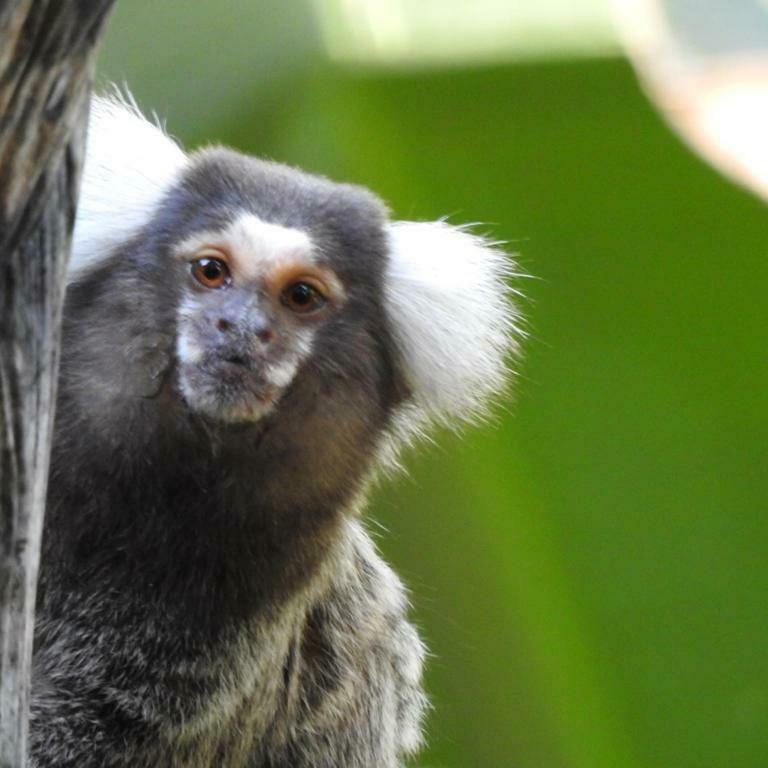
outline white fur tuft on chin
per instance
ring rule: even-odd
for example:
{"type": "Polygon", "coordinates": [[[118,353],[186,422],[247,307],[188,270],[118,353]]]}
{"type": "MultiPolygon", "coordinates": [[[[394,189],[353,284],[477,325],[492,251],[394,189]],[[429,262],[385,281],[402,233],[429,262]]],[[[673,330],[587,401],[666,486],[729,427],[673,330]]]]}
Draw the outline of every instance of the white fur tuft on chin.
{"type": "Polygon", "coordinates": [[[516,274],[512,260],[493,244],[461,228],[439,221],[430,223],[394,222],[389,226],[390,256],[386,279],[386,304],[405,375],[413,393],[413,400],[406,405],[395,429],[406,439],[433,422],[453,425],[482,418],[491,399],[502,392],[509,377],[507,358],[516,352],[522,335],[519,310],[511,299],[516,292],[507,283],[516,274]]]}
{"type": "Polygon", "coordinates": [[[187,163],[187,157],[180,147],[156,125],[143,116],[132,98],[116,90],[112,96],[93,96],[90,111],[85,160],[67,280],[72,282],[110,256],[113,248],[137,233],[150,219],[155,212],[162,197],[175,182],[187,163]]]}

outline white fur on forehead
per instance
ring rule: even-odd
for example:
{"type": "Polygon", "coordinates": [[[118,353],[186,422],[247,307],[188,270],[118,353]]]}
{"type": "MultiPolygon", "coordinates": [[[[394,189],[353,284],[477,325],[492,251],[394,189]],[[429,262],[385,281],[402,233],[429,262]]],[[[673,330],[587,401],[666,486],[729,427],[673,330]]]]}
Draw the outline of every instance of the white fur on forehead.
{"type": "Polygon", "coordinates": [[[264,272],[292,261],[310,264],[314,261],[314,245],[308,233],[297,228],[287,227],[262,220],[257,216],[246,211],[241,211],[222,229],[217,231],[207,230],[195,233],[180,243],[175,249],[177,255],[183,258],[207,246],[223,246],[229,251],[238,272],[249,280],[264,276],[264,272]]]}
{"type": "Polygon", "coordinates": [[[515,273],[508,256],[478,236],[441,221],[432,223],[396,222],[390,225],[390,255],[386,288],[387,309],[400,354],[406,378],[413,392],[413,400],[404,416],[411,422],[413,417],[446,423],[471,420],[482,415],[490,398],[501,392],[507,379],[507,355],[516,350],[519,331],[519,316],[506,281],[515,273]]]}
{"type": "Polygon", "coordinates": [[[145,118],[131,99],[116,94],[109,97],[95,96],[92,100],[89,120],[85,161],[78,205],[68,277],[71,281],[95,266],[110,255],[113,248],[135,234],[148,222],[162,197],[177,180],[188,159],[175,142],[158,126],[145,118]]]}

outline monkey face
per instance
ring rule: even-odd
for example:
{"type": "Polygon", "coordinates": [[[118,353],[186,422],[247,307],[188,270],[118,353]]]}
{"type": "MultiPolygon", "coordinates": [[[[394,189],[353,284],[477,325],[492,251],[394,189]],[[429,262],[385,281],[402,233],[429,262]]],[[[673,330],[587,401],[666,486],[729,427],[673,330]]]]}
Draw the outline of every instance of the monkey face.
{"type": "Polygon", "coordinates": [[[386,212],[379,200],[365,190],[308,175],[293,169],[218,149],[200,152],[164,195],[143,227],[70,283],[65,318],[65,360],[61,391],[77,399],[79,415],[93,414],[93,427],[106,439],[116,429],[142,445],[172,444],[175,437],[219,449],[230,441],[285,461],[289,455],[298,467],[314,466],[320,477],[343,472],[356,477],[351,467],[367,460],[379,442],[392,413],[406,393],[384,307],[384,275],[387,262],[386,212]]]}
{"type": "Polygon", "coordinates": [[[315,335],[343,306],[347,297],[335,272],[316,258],[312,241],[305,231],[264,221],[252,213],[241,212],[223,229],[197,232],[176,247],[174,256],[184,266],[183,283],[177,320],[177,388],[190,409],[222,422],[254,422],[271,410],[292,383],[301,365],[311,354],[315,335]]]}

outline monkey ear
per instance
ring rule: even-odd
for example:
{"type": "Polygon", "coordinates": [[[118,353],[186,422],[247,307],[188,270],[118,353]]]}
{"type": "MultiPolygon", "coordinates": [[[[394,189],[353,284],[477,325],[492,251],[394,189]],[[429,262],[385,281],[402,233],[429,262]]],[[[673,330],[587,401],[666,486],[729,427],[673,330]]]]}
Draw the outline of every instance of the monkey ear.
{"type": "Polygon", "coordinates": [[[509,257],[491,243],[461,228],[440,221],[432,223],[396,222],[389,225],[390,255],[386,281],[386,305],[405,378],[412,391],[410,413],[404,413],[401,421],[416,421],[414,425],[397,424],[399,431],[421,431],[424,421],[454,424],[458,421],[471,421],[484,416],[489,400],[502,392],[508,379],[508,356],[516,351],[521,334],[519,312],[512,300],[513,291],[508,282],[516,273],[509,257]]]}
{"type": "Polygon", "coordinates": [[[175,182],[187,162],[187,157],[181,149],[157,124],[150,121],[142,114],[132,97],[116,88],[110,96],[94,96],[91,101],[85,157],[68,277],[71,281],[109,257],[114,247],[137,233],[151,218],[162,197],[175,182]]]}

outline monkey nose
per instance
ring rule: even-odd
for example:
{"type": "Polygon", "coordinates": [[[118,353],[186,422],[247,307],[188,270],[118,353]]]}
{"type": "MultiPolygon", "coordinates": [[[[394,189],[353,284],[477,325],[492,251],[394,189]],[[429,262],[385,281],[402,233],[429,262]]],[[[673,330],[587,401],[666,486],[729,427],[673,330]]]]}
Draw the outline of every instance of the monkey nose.
{"type": "Polygon", "coordinates": [[[215,326],[222,334],[235,334],[245,336],[255,336],[262,344],[267,345],[274,341],[275,337],[275,333],[269,320],[266,316],[258,315],[260,316],[248,318],[247,320],[241,319],[236,322],[229,318],[224,316],[220,316],[213,321],[215,326]]]}
{"type": "Polygon", "coordinates": [[[269,319],[260,313],[250,317],[245,325],[244,330],[247,335],[254,336],[264,345],[268,345],[273,341],[275,336],[272,324],[269,319]]]}
{"type": "Polygon", "coordinates": [[[275,336],[274,332],[271,328],[265,327],[267,328],[260,329],[255,332],[256,337],[264,344],[268,344],[273,341],[275,336]]]}

